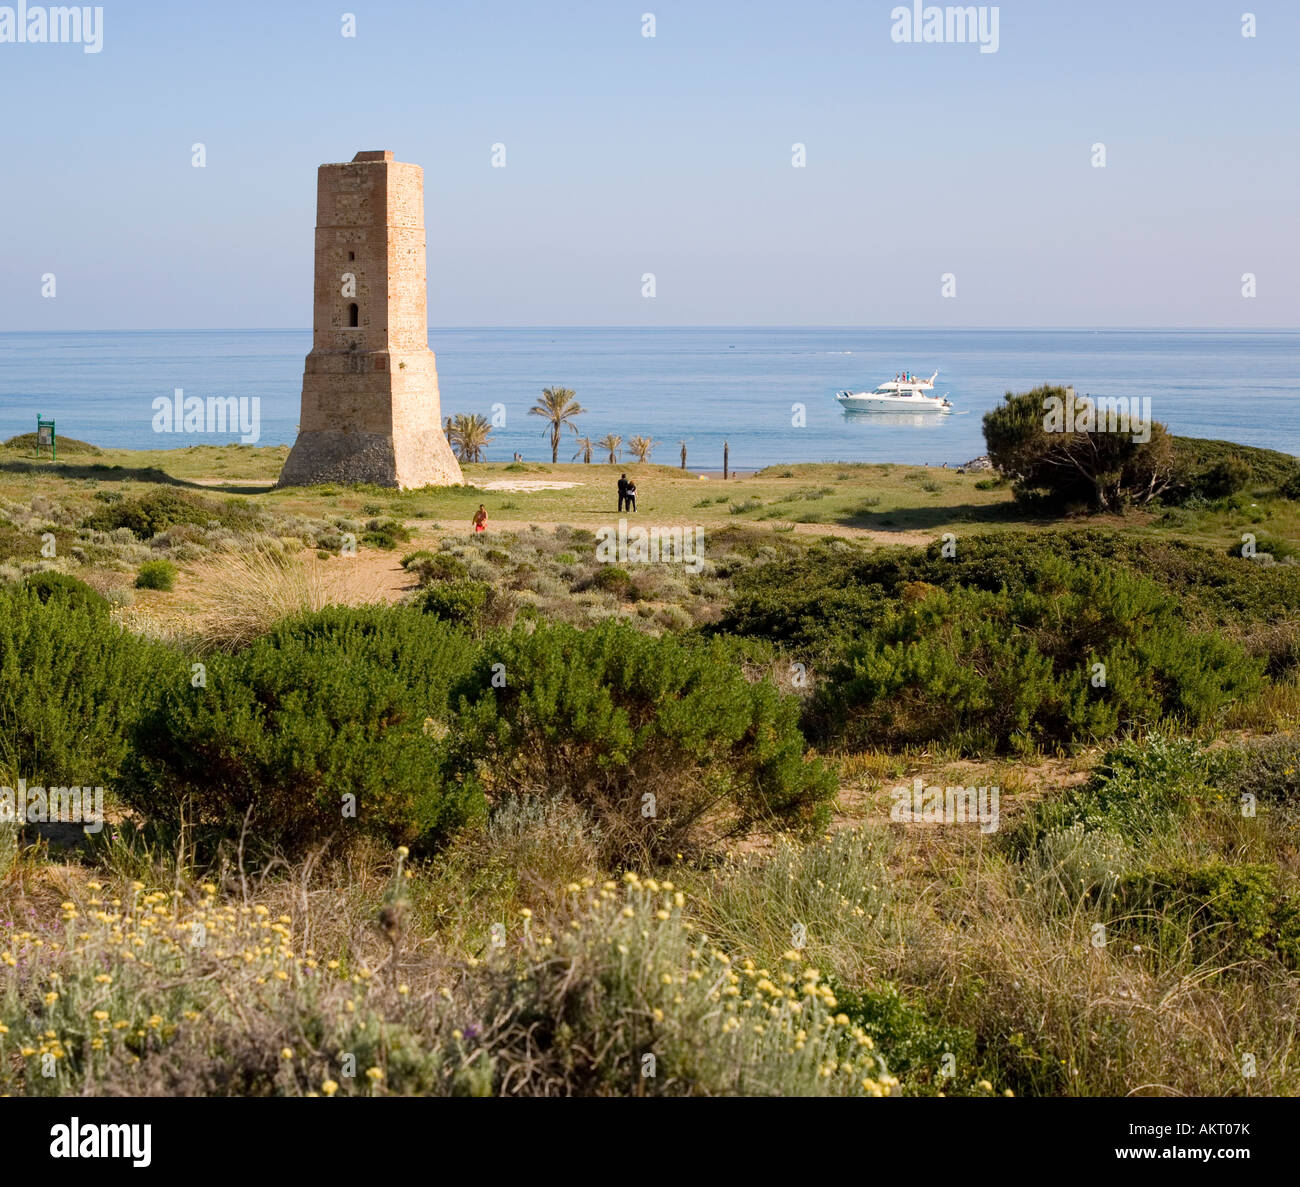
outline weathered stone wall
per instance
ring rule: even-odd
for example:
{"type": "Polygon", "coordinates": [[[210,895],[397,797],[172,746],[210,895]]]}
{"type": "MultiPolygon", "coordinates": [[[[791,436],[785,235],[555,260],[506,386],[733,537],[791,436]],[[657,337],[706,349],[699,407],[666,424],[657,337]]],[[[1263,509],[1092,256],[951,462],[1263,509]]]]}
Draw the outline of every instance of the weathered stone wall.
{"type": "Polygon", "coordinates": [[[281,485],[362,481],[404,487],[462,483],[461,471],[443,434],[435,358],[427,343],[426,255],[423,216],[423,175],[419,166],[394,161],[392,152],[361,152],[349,163],[319,166],[312,350],[305,363],[299,435],[280,477],[281,485]],[[344,295],[347,274],[353,276],[354,294],[344,295]],[[350,306],[357,306],[357,326],[350,325],[350,306]]]}

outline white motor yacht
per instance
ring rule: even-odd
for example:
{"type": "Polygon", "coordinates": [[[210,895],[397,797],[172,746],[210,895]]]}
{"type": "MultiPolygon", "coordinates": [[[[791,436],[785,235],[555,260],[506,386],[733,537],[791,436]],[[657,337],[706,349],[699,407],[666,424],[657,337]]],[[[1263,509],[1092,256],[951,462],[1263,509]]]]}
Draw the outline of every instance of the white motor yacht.
{"type": "Polygon", "coordinates": [[[938,374],[938,370],[927,380],[903,372],[893,380],[881,384],[869,392],[840,391],[835,397],[847,411],[934,412],[948,412],[953,408],[946,396],[933,395],[934,382],[938,374]]]}

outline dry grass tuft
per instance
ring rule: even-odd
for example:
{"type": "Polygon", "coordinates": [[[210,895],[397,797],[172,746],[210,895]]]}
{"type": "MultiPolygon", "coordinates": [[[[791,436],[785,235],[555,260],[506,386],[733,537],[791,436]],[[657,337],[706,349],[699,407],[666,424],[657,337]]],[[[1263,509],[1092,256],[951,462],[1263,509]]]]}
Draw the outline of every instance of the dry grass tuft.
{"type": "Polygon", "coordinates": [[[292,554],[261,539],[250,540],[245,547],[195,568],[189,582],[196,611],[193,625],[201,643],[214,650],[234,651],[264,634],[274,622],[295,614],[320,610],[332,604],[359,605],[375,604],[383,600],[356,569],[337,559],[322,561],[312,552],[292,554]]]}

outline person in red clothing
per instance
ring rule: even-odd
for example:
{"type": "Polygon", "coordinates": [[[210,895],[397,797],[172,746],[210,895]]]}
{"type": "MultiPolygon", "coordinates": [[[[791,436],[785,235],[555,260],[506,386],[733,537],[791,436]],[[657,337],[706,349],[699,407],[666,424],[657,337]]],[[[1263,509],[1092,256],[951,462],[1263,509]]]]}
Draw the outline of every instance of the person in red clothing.
{"type": "Polygon", "coordinates": [[[487,521],[487,514],[484,505],[480,504],[478,509],[473,518],[473,529],[476,535],[485,532],[487,521]]]}

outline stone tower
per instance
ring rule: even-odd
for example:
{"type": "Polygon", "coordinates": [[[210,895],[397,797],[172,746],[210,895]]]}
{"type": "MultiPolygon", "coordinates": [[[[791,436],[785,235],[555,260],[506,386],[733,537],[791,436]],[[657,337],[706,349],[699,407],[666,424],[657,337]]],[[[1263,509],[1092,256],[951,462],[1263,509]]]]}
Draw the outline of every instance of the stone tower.
{"type": "Polygon", "coordinates": [[[358,152],[351,162],[319,166],[312,352],[306,358],[298,436],[279,478],[280,485],[366,482],[403,488],[462,483],[462,473],[442,430],[435,356],[428,346],[422,168],[394,161],[392,151],[358,152]]]}

